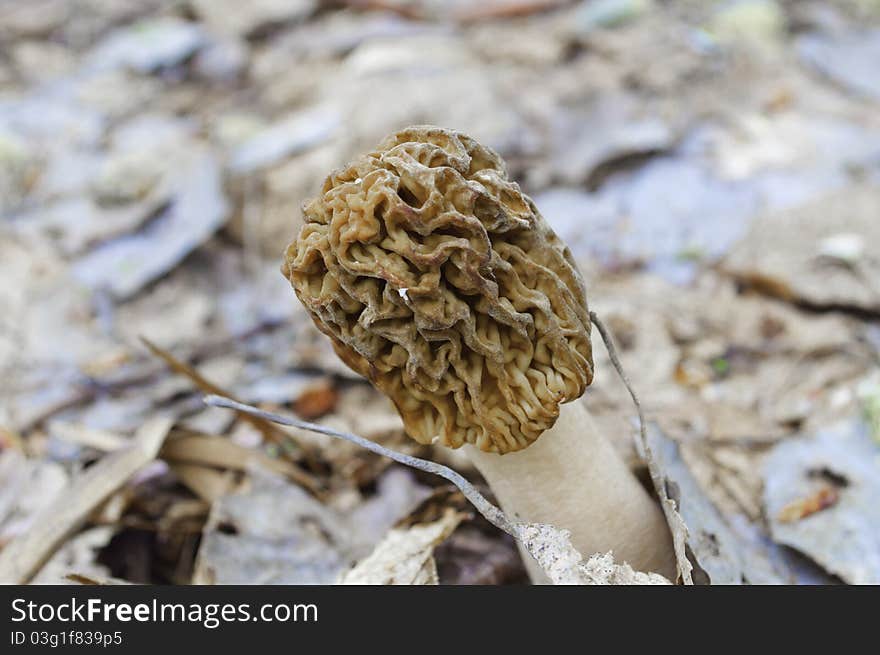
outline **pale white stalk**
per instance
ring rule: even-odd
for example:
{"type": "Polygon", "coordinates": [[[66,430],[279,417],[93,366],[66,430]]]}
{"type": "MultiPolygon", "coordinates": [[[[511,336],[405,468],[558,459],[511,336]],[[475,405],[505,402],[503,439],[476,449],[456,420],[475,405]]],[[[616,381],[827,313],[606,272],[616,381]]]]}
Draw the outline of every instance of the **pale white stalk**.
{"type": "MultiPolygon", "coordinates": [[[[538,523],[547,523],[570,530],[573,544],[586,559],[592,554],[612,551],[616,562],[628,562],[635,570],[659,573],[674,581],[676,577],[676,565],[670,532],[659,505],[651,498],[610,443],[598,431],[582,402],[575,401],[563,405],[556,424],[525,450],[503,455],[486,453],[468,444],[465,449],[470,459],[486,479],[504,511],[511,520],[538,523]]],[[[535,568],[529,565],[533,581],[542,581],[535,568]]]]}

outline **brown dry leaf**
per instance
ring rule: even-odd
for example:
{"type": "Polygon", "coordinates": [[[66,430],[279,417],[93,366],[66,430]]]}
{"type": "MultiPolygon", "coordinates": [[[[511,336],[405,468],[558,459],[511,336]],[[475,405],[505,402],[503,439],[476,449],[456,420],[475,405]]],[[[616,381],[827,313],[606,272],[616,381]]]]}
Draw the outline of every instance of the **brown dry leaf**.
{"type": "Polygon", "coordinates": [[[687,314],[699,317],[704,324],[704,335],[721,336],[725,346],[733,345],[745,351],[751,350],[768,354],[801,354],[820,355],[852,346],[854,321],[836,313],[819,314],[801,309],[781,300],[754,293],[743,293],[730,281],[718,278],[714,283],[703,288],[694,300],[700,307],[692,303],[687,314]]]}
{"type": "Polygon", "coordinates": [[[465,516],[449,508],[441,518],[432,523],[416,525],[405,528],[393,528],[377,546],[373,552],[340,577],[339,583],[351,585],[437,585],[438,581],[436,565],[433,555],[434,548],[448,537],[465,516]]]}
{"type": "Polygon", "coordinates": [[[180,499],[173,503],[159,519],[158,526],[160,532],[172,533],[181,525],[192,522],[196,523],[201,522],[206,518],[210,508],[209,504],[201,500],[195,499],[180,499]]]}
{"type": "Polygon", "coordinates": [[[800,520],[818,512],[834,506],[840,500],[840,493],[836,488],[828,486],[820,489],[806,498],[796,500],[784,506],[779,512],[776,520],[781,523],[791,523],[800,520]]]}
{"type": "Polygon", "coordinates": [[[88,586],[101,585],[127,585],[132,583],[117,578],[105,577],[91,576],[76,572],[64,576],[64,581],[68,583],[88,586]]]}
{"type": "Polygon", "coordinates": [[[4,450],[9,450],[24,451],[24,442],[19,434],[1,425],[0,426],[0,449],[4,450]]]}
{"type": "Polygon", "coordinates": [[[133,496],[130,489],[124,488],[113,494],[92,513],[89,518],[89,523],[100,525],[115,525],[121,521],[126,511],[129,507],[133,496]]]}
{"type": "Polygon", "coordinates": [[[709,451],[716,468],[719,484],[737,504],[740,511],[756,522],[761,519],[761,495],[763,487],[760,471],[763,451],[753,448],[740,448],[733,446],[720,446],[709,451]]]}
{"type": "Polygon", "coordinates": [[[293,403],[294,412],[302,419],[310,421],[321,417],[333,411],[339,398],[339,394],[330,381],[324,381],[304,390],[293,403]]]}
{"type": "Polygon", "coordinates": [[[567,0],[491,0],[487,2],[473,3],[469,2],[454,8],[453,18],[460,22],[465,23],[527,17],[533,14],[539,14],[553,9],[557,9],[568,4],[567,0]]]}
{"type": "Polygon", "coordinates": [[[697,437],[705,439],[713,445],[738,444],[753,446],[759,446],[768,443],[773,443],[790,434],[792,430],[761,416],[754,407],[749,408],[721,400],[708,401],[694,395],[685,399],[677,405],[662,409],[656,417],[658,423],[668,435],[685,439],[697,437]]]}
{"type": "Polygon", "coordinates": [[[759,521],[763,515],[761,496],[763,489],[763,483],[760,473],[760,468],[763,451],[751,445],[745,447],[716,445],[702,441],[688,441],[680,444],[678,456],[686,466],[698,486],[698,490],[706,495],[724,516],[743,514],[754,521],[759,521]]]}
{"type": "Polygon", "coordinates": [[[90,514],[114,492],[129,480],[136,472],[155,458],[172,425],[171,419],[160,417],[145,423],[135,436],[131,446],[108,455],[90,468],[72,483],[62,496],[40,511],[28,532],[15,539],[0,552],[0,583],[15,584],[25,584],[34,576],[70,534],[80,527],[90,514]]]}
{"type": "MultiPolygon", "coordinates": [[[[674,408],[688,396],[684,388],[672,383],[682,356],[674,323],[682,318],[694,315],[695,295],[692,291],[676,287],[655,275],[643,275],[610,276],[588,281],[595,297],[601,298],[601,312],[618,345],[618,354],[625,369],[637,380],[639,392],[648,411],[653,412],[660,408],[674,408]]],[[[595,379],[585,399],[592,412],[610,407],[618,413],[623,406],[628,414],[632,411],[626,390],[621,384],[604,349],[595,349],[595,379]]],[[[688,331],[700,333],[703,327],[697,324],[688,331]]]]}

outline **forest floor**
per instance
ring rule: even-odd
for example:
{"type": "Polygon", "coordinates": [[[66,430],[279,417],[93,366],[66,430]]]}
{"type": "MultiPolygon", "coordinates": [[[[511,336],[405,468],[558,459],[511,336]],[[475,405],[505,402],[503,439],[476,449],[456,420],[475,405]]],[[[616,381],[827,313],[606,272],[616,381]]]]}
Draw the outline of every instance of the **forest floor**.
{"type": "MultiPolygon", "coordinates": [[[[393,449],[449,464],[479,484],[479,476],[459,454],[408,440],[390,402],[339,362],[279,272],[281,254],[301,223],[300,205],[318,190],[326,174],[407,124],[432,123],[460,130],[493,147],[582,265],[591,307],[609,325],[649,418],[656,468],[676,486],[697,582],[880,582],[880,57],[880,3],[874,0],[776,2],[424,0],[321,2],[317,0],[35,0],[0,4],[0,554],[31,539],[41,544],[13,576],[20,581],[103,580],[160,583],[332,583],[394,533],[408,544],[419,575],[394,581],[482,584],[522,583],[527,579],[514,541],[484,521],[447,483],[326,436],[270,426],[203,403],[206,390],[365,436],[393,449]]],[[[596,378],[582,401],[636,469],[634,408],[597,341],[596,378]]]]}

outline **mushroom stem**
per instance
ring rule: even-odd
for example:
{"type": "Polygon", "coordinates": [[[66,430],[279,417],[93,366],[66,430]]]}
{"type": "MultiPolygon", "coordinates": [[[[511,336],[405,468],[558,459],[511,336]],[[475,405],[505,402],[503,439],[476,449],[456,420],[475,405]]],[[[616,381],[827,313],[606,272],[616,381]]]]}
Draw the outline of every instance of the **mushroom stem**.
{"type": "MultiPolygon", "coordinates": [[[[557,422],[527,449],[503,455],[484,452],[470,445],[465,447],[468,456],[490,485],[504,511],[512,520],[535,523],[547,523],[570,531],[573,545],[586,557],[611,550],[616,560],[628,562],[635,570],[657,572],[675,581],[677,569],[670,532],[661,510],[629,469],[610,443],[600,434],[583,404],[576,401],[562,405],[557,422]]],[[[529,567],[534,582],[542,581],[543,577],[535,567],[529,567]]]]}

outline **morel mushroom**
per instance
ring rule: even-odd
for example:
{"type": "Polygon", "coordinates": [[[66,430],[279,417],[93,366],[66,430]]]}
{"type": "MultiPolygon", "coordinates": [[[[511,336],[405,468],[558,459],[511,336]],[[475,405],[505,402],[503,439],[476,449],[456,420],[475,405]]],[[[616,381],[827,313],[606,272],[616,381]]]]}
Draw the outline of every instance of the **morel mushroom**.
{"type": "Polygon", "coordinates": [[[609,550],[638,569],[676,576],[670,534],[659,508],[592,423],[579,398],[593,379],[589,318],[583,282],[571,255],[531,202],[507,176],[505,165],[497,154],[461,133],[429,126],[415,126],[387,138],[377,149],[327,177],[319,196],[304,206],[305,224],[287,250],[282,269],[319,329],[330,337],[339,358],[391,398],[402,417],[407,433],[421,443],[438,443],[454,448],[466,445],[469,456],[488,481],[504,510],[516,520],[549,523],[571,530],[574,545],[586,555],[609,550]]]}

